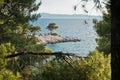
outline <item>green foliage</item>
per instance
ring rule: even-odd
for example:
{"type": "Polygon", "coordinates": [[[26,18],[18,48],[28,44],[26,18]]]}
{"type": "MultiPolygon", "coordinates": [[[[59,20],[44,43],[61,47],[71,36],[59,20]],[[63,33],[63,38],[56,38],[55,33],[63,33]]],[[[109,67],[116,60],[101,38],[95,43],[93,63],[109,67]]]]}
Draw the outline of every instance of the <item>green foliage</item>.
{"type": "Polygon", "coordinates": [[[25,47],[24,51],[29,52],[41,52],[45,50],[45,47],[44,46],[40,44],[35,44],[37,45],[31,45],[25,46],[25,47]]]}
{"type": "Polygon", "coordinates": [[[0,0],[0,4],[4,3],[3,2],[3,0],[0,0]]]}
{"type": "Polygon", "coordinates": [[[53,30],[58,28],[58,25],[57,27],[55,23],[49,23],[49,26],[48,24],[47,29],[51,31],[51,34],[53,30]]]}
{"type": "Polygon", "coordinates": [[[21,76],[19,72],[18,71],[16,76],[15,74],[14,76],[13,71],[6,69],[6,67],[8,64],[6,63],[10,60],[6,60],[5,57],[6,56],[11,54],[15,54],[16,52],[15,47],[10,43],[4,43],[6,44],[1,44],[0,47],[0,80],[21,80],[20,76],[21,78],[21,76]]]}
{"type": "Polygon", "coordinates": [[[33,33],[33,37],[36,33],[36,32],[40,31],[40,26],[31,26],[30,28],[30,32],[33,33]]]}
{"type": "Polygon", "coordinates": [[[12,54],[15,54],[16,53],[15,48],[12,44],[11,46],[11,43],[4,43],[6,44],[1,44],[0,47],[0,66],[1,64],[0,69],[1,69],[5,67],[6,63],[5,56],[12,54]]]}
{"type": "Polygon", "coordinates": [[[25,46],[31,44],[35,44],[36,42],[34,38],[33,37],[29,37],[28,35],[31,31],[32,34],[35,34],[38,30],[39,32],[40,27],[31,25],[30,26],[29,21],[33,21],[37,19],[39,16],[39,14],[32,14],[32,12],[37,11],[41,3],[40,1],[37,5],[36,0],[1,0],[0,3],[0,43],[5,43],[10,42],[15,45],[15,46],[18,52],[19,51],[23,51],[24,47],[25,46]]]}
{"type": "Polygon", "coordinates": [[[37,62],[39,58],[40,59],[43,60],[43,58],[39,56],[33,56],[33,57],[30,55],[22,56],[10,59],[5,59],[5,56],[8,55],[14,54],[18,52],[28,51],[37,52],[45,51],[49,51],[51,50],[46,50],[44,46],[42,45],[36,45],[36,38],[35,40],[34,36],[27,36],[30,34],[35,35],[36,33],[36,32],[40,31],[40,27],[38,26],[34,26],[29,24],[30,21],[34,21],[37,20],[38,17],[40,17],[40,15],[31,13],[37,11],[41,3],[40,1],[37,5],[36,0],[0,0],[0,80],[23,80],[24,76],[23,72],[22,74],[22,69],[23,69],[29,65],[30,65],[30,60],[33,63],[37,62]],[[20,78],[20,75],[22,75],[21,78],[18,79],[18,75],[20,78]],[[8,43],[9,42],[11,43],[8,43]]]}
{"type": "Polygon", "coordinates": [[[28,36],[30,33],[34,35],[40,30],[40,27],[38,26],[34,26],[29,24],[29,21],[33,21],[37,19],[39,16],[39,14],[33,14],[31,13],[35,11],[40,7],[38,6],[42,3],[41,2],[37,4],[36,5],[36,0],[24,0],[26,1],[22,0],[3,0],[3,1],[0,5],[0,43],[5,43],[9,42],[13,44],[14,44],[15,47],[18,52],[20,52],[24,51],[25,47],[26,46],[36,44],[36,41],[34,37],[32,36],[28,36]]]}
{"type": "Polygon", "coordinates": [[[42,79],[40,80],[49,80],[47,79],[52,80],[63,80],[61,79],[66,80],[77,80],[77,76],[76,78],[77,75],[73,75],[78,73],[74,73],[76,72],[68,65],[70,64],[67,64],[67,63],[63,61],[59,62],[56,60],[52,60],[54,61],[50,61],[48,64],[47,62],[44,68],[43,67],[42,79]]]}
{"type": "MultiPolygon", "coordinates": [[[[0,0],[0,80],[63,80],[109,80],[111,79],[110,56],[111,55],[105,56],[104,57],[104,53],[96,51],[89,54],[88,57],[73,58],[63,57],[59,57],[57,56],[54,60],[54,57],[46,56],[30,55],[26,55],[20,56],[10,59],[5,59],[6,54],[7,55],[15,54],[18,52],[24,52],[22,51],[29,52],[52,52],[52,50],[51,49],[47,49],[43,46],[45,45],[37,44],[36,45],[36,41],[34,37],[35,33],[41,30],[39,26],[34,26],[29,24],[29,21],[34,21],[41,15],[37,14],[33,14],[31,13],[37,10],[38,10],[39,6],[41,3],[36,4],[35,0],[0,0]],[[27,35],[31,34],[34,36],[29,36],[27,35]]],[[[99,46],[97,47],[99,51],[103,51],[108,54],[109,53],[110,53],[110,25],[110,13],[109,8],[110,7],[106,6],[108,9],[108,13],[104,13],[103,20],[98,22],[94,20],[95,26],[95,28],[100,38],[98,39],[97,40],[99,46]]],[[[47,27],[51,32],[53,35],[57,35],[54,33],[52,33],[53,30],[58,28],[55,23],[50,23],[47,27]]]]}
{"type": "Polygon", "coordinates": [[[110,54],[111,52],[110,48],[111,46],[111,19],[110,6],[110,2],[109,0],[108,5],[106,5],[107,11],[107,13],[104,12],[103,15],[103,19],[104,20],[98,21],[94,19],[93,22],[95,24],[94,27],[95,28],[97,33],[99,37],[99,38],[96,39],[97,43],[98,43],[97,50],[102,51],[100,52],[104,51],[106,55],[107,54],[110,54]]]}
{"type": "Polygon", "coordinates": [[[16,30],[14,32],[18,34],[23,35],[28,34],[30,31],[31,24],[30,26],[27,22],[26,24],[20,24],[15,27],[17,28],[13,30],[16,30]]]}
{"type": "MultiPolygon", "coordinates": [[[[0,5],[0,43],[9,42],[13,41],[11,40],[13,36],[18,35],[29,35],[27,34],[31,31],[31,27],[30,29],[31,25],[30,26],[29,21],[33,21],[37,19],[39,16],[40,18],[39,14],[32,14],[32,12],[33,12],[37,10],[38,10],[39,6],[40,6],[41,2],[37,4],[36,5],[36,0],[6,0],[8,1],[4,0],[3,0],[0,5]],[[14,34],[16,35],[13,35],[14,34]]],[[[38,27],[32,26],[35,28],[32,31],[34,34],[36,29],[37,32],[38,31],[38,27]]]]}
{"type": "Polygon", "coordinates": [[[85,69],[85,70],[88,80],[94,80],[92,79],[103,80],[110,80],[111,78],[111,72],[110,59],[111,61],[110,57],[111,59],[110,55],[106,56],[105,57],[103,52],[101,52],[101,53],[97,51],[93,52],[91,52],[88,56],[89,58],[87,60],[87,65],[85,69]]]}
{"type": "Polygon", "coordinates": [[[20,52],[24,51],[25,46],[30,45],[36,44],[36,39],[34,37],[21,35],[17,34],[10,34],[8,35],[7,35],[4,37],[5,41],[3,42],[9,42],[9,41],[13,44],[15,45],[17,51],[20,52]]]}
{"type": "MultiPolygon", "coordinates": [[[[44,60],[50,57],[51,56],[43,56],[45,57],[38,55],[24,55],[22,56],[17,56],[19,57],[8,59],[10,60],[6,62],[6,69],[12,71],[14,75],[18,76],[17,75],[18,71],[23,79],[24,77],[25,79],[26,80],[33,80],[35,75],[37,75],[39,70],[38,65],[41,66],[42,65],[44,60]],[[36,67],[36,62],[38,64],[36,67]]],[[[31,45],[25,46],[24,51],[27,52],[52,52],[52,50],[50,49],[46,49],[43,45],[37,44],[35,45],[31,45]]],[[[4,62],[3,64],[5,64],[4,62]]]]}
{"type": "Polygon", "coordinates": [[[91,52],[88,56],[89,57],[85,57],[75,58],[72,60],[70,58],[66,58],[66,62],[65,60],[60,60],[52,59],[54,60],[47,62],[49,63],[46,63],[42,70],[43,70],[42,75],[40,80],[63,80],[61,79],[66,80],[110,80],[111,78],[111,74],[110,59],[110,55],[109,55],[105,57],[103,51],[102,53],[97,51],[93,51],[95,52],[91,52]],[[72,67],[70,65],[71,63],[72,67]],[[69,62],[70,64],[67,63],[69,62]]]}
{"type": "Polygon", "coordinates": [[[0,80],[22,80],[20,73],[17,73],[17,75],[14,75],[12,71],[4,69],[5,70],[1,70],[0,73],[0,80]]]}
{"type": "Polygon", "coordinates": [[[42,51],[48,53],[52,53],[53,52],[52,49],[46,48],[42,51]]]}
{"type": "Polygon", "coordinates": [[[55,36],[59,34],[55,33],[51,33],[51,35],[54,35],[55,36]]]}
{"type": "Polygon", "coordinates": [[[15,47],[10,43],[4,43],[6,44],[1,44],[0,47],[0,54],[1,56],[0,57],[5,57],[7,55],[15,54],[16,52],[15,47]]]}
{"type": "Polygon", "coordinates": [[[33,12],[37,10],[38,10],[39,6],[40,6],[41,2],[37,4],[36,3],[35,1],[37,0],[6,0],[8,1],[4,0],[3,1],[2,5],[1,3],[0,13],[0,17],[4,22],[4,24],[7,24],[16,23],[14,24],[18,23],[16,24],[21,23],[25,23],[29,21],[30,20],[36,20],[37,19],[39,15],[35,14],[30,14],[33,12]],[[5,19],[7,20],[4,20],[5,19]]]}

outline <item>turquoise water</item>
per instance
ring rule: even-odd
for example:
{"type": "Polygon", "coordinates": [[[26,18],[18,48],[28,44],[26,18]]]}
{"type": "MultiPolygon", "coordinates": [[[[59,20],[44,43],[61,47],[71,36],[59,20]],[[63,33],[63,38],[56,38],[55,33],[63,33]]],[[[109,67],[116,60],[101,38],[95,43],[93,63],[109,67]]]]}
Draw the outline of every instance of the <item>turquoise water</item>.
{"type": "Polygon", "coordinates": [[[41,26],[41,30],[43,30],[37,34],[49,33],[48,32],[50,31],[46,29],[46,25],[47,27],[49,23],[55,23],[57,24],[59,28],[53,31],[56,32],[61,35],[66,36],[80,39],[82,41],[78,42],[70,42],[60,43],[54,44],[50,44],[45,47],[50,48],[54,51],[54,52],[59,51],[71,53],[74,53],[81,56],[87,56],[87,54],[91,51],[95,50],[95,49],[97,45],[96,40],[95,42],[95,38],[97,38],[97,35],[93,27],[94,24],[92,23],[92,19],[87,18],[85,19],[53,19],[41,18],[39,19],[35,22],[34,22],[31,24],[36,25],[41,26]],[[86,20],[87,24],[85,22],[86,20]]]}

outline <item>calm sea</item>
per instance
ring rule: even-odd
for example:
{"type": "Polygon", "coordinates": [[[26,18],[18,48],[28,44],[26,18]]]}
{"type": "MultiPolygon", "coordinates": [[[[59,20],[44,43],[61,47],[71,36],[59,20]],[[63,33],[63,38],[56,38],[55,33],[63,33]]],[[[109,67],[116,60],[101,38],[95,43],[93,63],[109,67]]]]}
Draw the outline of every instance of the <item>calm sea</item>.
{"type": "Polygon", "coordinates": [[[48,32],[50,31],[46,29],[46,25],[47,27],[49,23],[55,23],[57,24],[59,28],[53,31],[64,36],[72,37],[73,38],[77,38],[81,40],[80,42],[70,42],[60,43],[54,44],[50,44],[45,47],[50,48],[54,51],[54,52],[59,51],[71,53],[74,53],[81,56],[87,56],[89,52],[95,50],[95,49],[97,45],[96,41],[94,40],[97,38],[97,34],[93,27],[94,24],[92,23],[92,19],[88,18],[84,19],[53,19],[41,18],[39,19],[35,22],[34,22],[31,24],[36,25],[40,26],[42,31],[41,30],[38,34],[50,33],[48,32]]]}

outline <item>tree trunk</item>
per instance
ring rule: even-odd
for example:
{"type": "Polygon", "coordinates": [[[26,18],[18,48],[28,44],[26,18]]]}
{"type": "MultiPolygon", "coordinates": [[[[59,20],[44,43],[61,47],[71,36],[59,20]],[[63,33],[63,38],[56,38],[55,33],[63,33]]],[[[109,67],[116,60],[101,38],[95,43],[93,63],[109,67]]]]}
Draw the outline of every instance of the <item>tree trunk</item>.
{"type": "Polygon", "coordinates": [[[119,53],[120,47],[120,33],[119,35],[120,29],[120,12],[117,11],[120,10],[120,1],[118,0],[113,0],[115,1],[112,0],[111,3],[112,7],[111,8],[112,13],[111,11],[112,17],[111,16],[112,20],[111,23],[112,21],[112,28],[111,26],[112,30],[111,28],[112,35],[111,38],[112,36],[111,45],[111,54],[112,52],[111,57],[111,61],[112,75],[111,73],[112,77],[111,75],[112,79],[113,80],[120,80],[120,73],[119,75],[120,71],[120,51],[119,53]]]}

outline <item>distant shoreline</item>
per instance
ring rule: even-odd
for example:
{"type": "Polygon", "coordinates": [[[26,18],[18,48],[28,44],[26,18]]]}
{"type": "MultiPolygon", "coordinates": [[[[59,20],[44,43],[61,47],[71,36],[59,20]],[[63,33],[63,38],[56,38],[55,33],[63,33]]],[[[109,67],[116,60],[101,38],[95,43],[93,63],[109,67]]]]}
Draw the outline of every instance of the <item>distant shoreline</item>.
{"type": "Polygon", "coordinates": [[[41,13],[41,17],[39,17],[44,19],[45,18],[51,18],[49,19],[53,18],[51,19],[57,19],[55,18],[60,19],[58,18],[63,19],[67,19],[65,18],[72,19],[83,19],[81,18],[85,19],[89,17],[89,18],[94,19],[94,18],[98,19],[102,19],[102,15],[92,15],[78,14],[53,14],[45,13],[41,13]]]}

